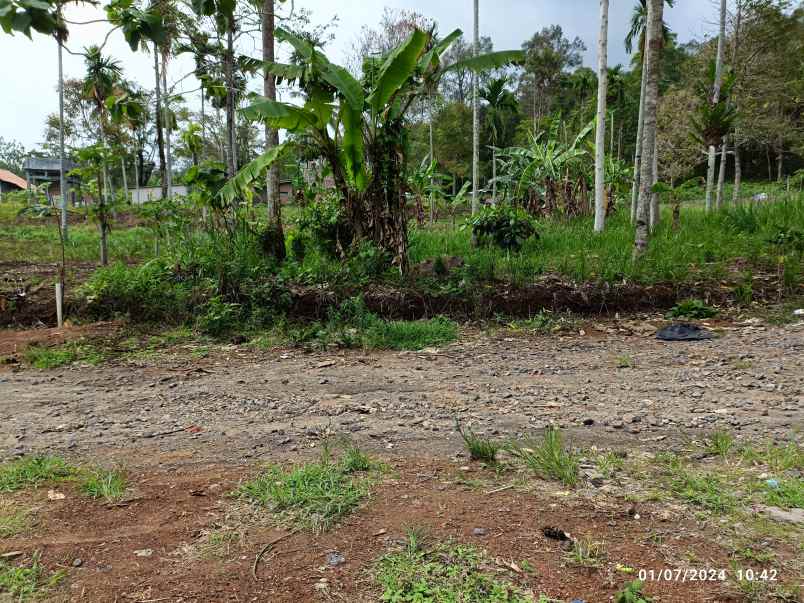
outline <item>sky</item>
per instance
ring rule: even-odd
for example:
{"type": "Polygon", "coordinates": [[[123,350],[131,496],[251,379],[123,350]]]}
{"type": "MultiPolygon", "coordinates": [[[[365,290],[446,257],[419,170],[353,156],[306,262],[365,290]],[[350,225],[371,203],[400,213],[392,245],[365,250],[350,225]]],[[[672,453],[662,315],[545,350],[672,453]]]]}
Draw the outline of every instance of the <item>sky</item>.
{"type": "MultiPolygon", "coordinates": [[[[18,140],[28,149],[35,148],[42,142],[46,115],[58,112],[57,77],[57,45],[53,39],[33,33],[33,41],[20,34],[9,36],[0,32],[0,138],[18,140]]],[[[599,0],[480,0],[480,34],[491,36],[495,50],[520,48],[522,42],[544,27],[559,23],[568,38],[580,37],[587,46],[583,64],[592,67],[596,65],[597,39],[599,31],[599,0]]],[[[363,25],[375,26],[379,21],[384,7],[412,9],[436,20],[442,32],[459,27],[471,37],[472,25],[472,0],[295,0],[296,6],[309,9],[314,24],[330,22],[336,14],[339,19],[334,32],[336,38],[328,47],[329,57],[342,64],[363,25]]],[[[682,42],[716,34],[717,6],[710,0],[677,0],[674,8],[666,8],[665,20],[682,42]]],[[[127,78],[147,87],[153,87],[152,55],[131,52],[120,31],[110,34],[105,50],[121,62],[127,78]]],[[[630,63],[623,44],[635,0],[610,0],[609,31],[609,65],[630,63]]],[[[105,22],[71,26],[67,48],[78,53],[88,45],[102,43],[110,28],[105,22]]],[[[169,85],[176,84],[176,90],[193,90],[186,97],[191,107],[197,106],[197,84],[193,77],[182,79],[193,67],[190,57],[181,57],[170,64],[169,85]]],[[[87,21],[103,18],[100,8],[71,5],[65,14],[69,21],[87,21]]],[[[84,70],[83,57],[64,53],[65,78],[82,77],[84,70]]],[[[243,45],[240,51],[260,57],[259,43],[243,45]]]]}

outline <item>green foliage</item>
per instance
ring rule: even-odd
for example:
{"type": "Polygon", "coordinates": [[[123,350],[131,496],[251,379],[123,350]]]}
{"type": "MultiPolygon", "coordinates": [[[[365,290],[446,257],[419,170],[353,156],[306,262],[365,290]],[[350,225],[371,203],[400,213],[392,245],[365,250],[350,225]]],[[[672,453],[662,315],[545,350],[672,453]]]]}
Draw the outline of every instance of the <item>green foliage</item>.
{"type": "Polygon", "coordinates": [[[0,492],[13,492],[28,487],[36,487],[44,483],[60,481],[71,478],[76,475],[77,470],[61,458],[52,456],[28,457],[0,465],[0,492]]]}
{"type": "Polygon", "coordinates": [[[695,505],[715,513],[722,514],[729,513],[737,507],[738,501],[733,493],[723,482],[720,478],[714,475],[698,475],[681,469],[675,472],[671,485],[671,490],[679,497],[695,505]]]}
{"type": "Polygon", "coordinates": [[[322,252],[333,258],[342,257],[351,245],[354,237],[353,230],[339,201],[333,194],[310,204],[304,208],[297,222],[299,232],[322,252]]]}
{"type": "Polygon", "coordinates": [[[525,463],[531,470],[544,479],[557,480],[567,486],[573,487],[578,482],[580,461],[578,456],[565,448],[560,430],[551,426],[545,430],[544,438],[540,441],[531,440],[520,443],[515,442],[508,445],[508,449],[511,454],[525,463]]]}
{"type": "Polygon", "coordinates": [[[774,485],[764,482],[762,487],[764,499],[767,504],[784,508],[804,508],[804,479],[797,477],[777,480],[778,483],[774,485]]]}
{"type": "Polygon", "coordinates": [[[621,591],[615,595],[614,603],[651,603],[652,599],[648,598],[643,592],[645,584],[639,580],[635,580],[625,585],[622,591],[621,591]]]}
{"type": "Polygon", "coordinates": [[[58,3],[50,0],[0,0],[0,26],[6,34],[12,34],[16,31],[22,33],[30,38],[32,30],[45,35],[53,35],[62,40],[67,37],[67,28],[62,16],[58,3]]]}
{"type": "Polygon", "coordinates": [[[65,577],[65,572],[60,571],[48,576],[47,570],[39,563],[39,554],[35,552],[29,566],[16,566],[0,559],[0,595],[9,595],[13,601],[18,602],[28,601],[47,590],[56,586],[65,577]]]}
{"type": "Polygon", "coordinates": [[[623,469],[625,462],[623,456],[612,451],[609,451],[604,454],[598,456],[596,460],[596,469],[606,478],[610,478],[617,472],[623,469]]]}
{"type": "Polygon", "coordinates": [[[214,336],[221,336],[236,331],[238,326],[243,324],[242,311],[240,304],[226,302],[219,296],[214,296],[206,304],[204,313],[198,317],[197,324],[201,332],[214,336]]]}
{"type": "Polygon", "coordinates": [[[113,502],[121,500],[124,496],[127,485],[127,481],[123,472],[115,470],[96,470],[86,476],[81,485],[81,489],[93,499],[102,499],[108,502],[113,502]]]}
{"type": "Polygon", "coordinates": [[[713,317],[718,314],[718,310],[710,307],[701,300],[697,299],[687,299],[675,305],[667,314],[668,318],[679,318],[704,319],[713,317]]]}
{"type": "Polygon", "coordinates": [[[18,503],[11,501],[6,502],[0,498],[0,539],[12,537],[27,531],[32,526],[32,510],[21,508],[18,503]]]}
{"type": "Polygon", "coordinates": [[[35,368],[42,369],[51,369],[77,362],[81,362],[95,366],[104,360],[104,353],[91,344],[78,341],[66,343],[55,347],[47,347],[36,345],[26,348],[24,354],[26,361],[35,368]]]}
{"type": "Polygon", "coordinates": [[[476,435],[470,428],[463,428],[456,419],[456,428],[463,440],[466,448],[470,455],[470,459],[476,461],[482,461],[491,464],[495,464],[497,460],[496,455],[503,445],[488,438],[476,435]]]}
{"type": "Polygon", "coordinates": [[[499,248],[508,251],[520,251],[526,240],[533,238],[538,238],[535,222],[527,213],[520,209],[504,205],[496,205],[482,209],[468,220],[467,224],[471,226],[472,232],[479,243],[486,244],[490,242],[499,248]]]}
{"type": "Polygon", "coordinates": [[[364,475],[356,475],[369,469],[370,462],[362,452],[352,446],[347,452],[341,463],[334,463],[325,454],[319,462],[307,464],[288,469],[275,465],[268,466],[258,477],[243,484],[237,491],[239,495],[267,508],[284,520],[317,532],[326,530],[343,517],[354,510],[369,494],[369,478],[364,475]]]}
{"type": "Polygon", "coordinates": [[[471,546],[448,543],[425,548],[415,532],[410,534],[405,545],[401,550],[383,556],[376,565],[375,574],[376,580],[382,590],[381,601],[393,602],[434,603],[450,601],[466,603],[525,603],[533,601],[532,597],[509,580],[486,570],[491,564],[486,554],[471,546]]]}
{"type": "Polygon", "coordinates": [[[725,459],[734,448],[735,444],[734,437],[729,432],[723,431],[717,431],[712,434],[707,443],[706,448],[709,453],[717,455],[725,459]]]}

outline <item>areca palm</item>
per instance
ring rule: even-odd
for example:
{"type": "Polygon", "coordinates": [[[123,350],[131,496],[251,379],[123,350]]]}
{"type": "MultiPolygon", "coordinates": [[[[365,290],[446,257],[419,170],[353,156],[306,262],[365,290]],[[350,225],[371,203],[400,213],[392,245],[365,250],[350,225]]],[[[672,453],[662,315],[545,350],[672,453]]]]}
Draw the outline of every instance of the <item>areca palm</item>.
{"type": "Polygon", "coordinates": [[[497,151],[500,141],[504,138],[506,126],[506,115],[517,111],[518,102],[513,93],[506,87],[509,81],[509,77],[493,78],[480,92],[480,98],[487,103],[486,112],[486,121],[491,133],[492,152],[493,156],[492,165],[492,198],[496,201],[497,185],[496,181],[497,169],[497,151]]]}

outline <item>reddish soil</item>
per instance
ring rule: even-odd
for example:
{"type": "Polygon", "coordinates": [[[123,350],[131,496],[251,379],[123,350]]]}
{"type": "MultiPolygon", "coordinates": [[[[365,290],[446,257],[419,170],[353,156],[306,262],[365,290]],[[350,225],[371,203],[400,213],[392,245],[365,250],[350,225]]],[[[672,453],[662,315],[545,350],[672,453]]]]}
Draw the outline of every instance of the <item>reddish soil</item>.
{"type": "MultiPolygon", "coordinates": [[[[200,559],[186,554],[186,545],[198,542],[203,530],[231,524],[232,500],[226,496],[250,470],[231,466],[197,466],[179,473],[172,471],[133,472],[130,477],[137,491],[129,500],[118,505],[92,501],[68,488],[56,489],[67,496],[62,500],[47,500],[47,487],[21,499],[26,505],[38,507],[38,523],[30,535],[2,541],[2,550],[41,551],[44,565],[67,570],[67,581],[49,597],[54,601],[157,601],[208,602],[231,601],[378,601],[379,594],[368,573],[374,562],[403,538],[407,528],[424,528],[429,537],[470,543],[487,550],[499,566],[491,569],[527,588],[567,600],[577,597],[591,603],[606,601],[631,577],[615,569],[617,563],[643,570],[689,566],[684,557],[693,550],[700,566],[729,568],[724,551],[709,542],[711,536],[689,521],[672,518],[649,504],[634,508],[623,500],[596,495],[568,497],[555,492],[555,485],[537,483],[532,494],[506,490],[493,493],[460,485],[458,468],[440,461],[393,459],[396,474],[376,488],[369,503],[326,534],[296,533],[276,544],[259,565],[257,581],[251,575],[255,554],[285,530],[245,526],[242,539],[219,558],[200,559]],[[605,543],[607,557],[600,568],[581,568],[566,560],[561,543],[544,537],[542,528],[549,526],[605,543]],[[532,573],[504,571],[505,564],[526,561],[536,570],[532,573]],[[346,563],[334,568],[327,565],[326,554],[334,550],[343,554],[346,563]],[[149,557],[138,557],[134,551],[152,550],[149,557]],[[473,536],[475,527],[487,530],[483,536],[473,536]]],[[[662,602],[737,601],[728,583],[670,581],[649,584],[646,591],[662,602]]],[[[467,477],[493,479],[493,475],[474,468],[467,477]]]]}

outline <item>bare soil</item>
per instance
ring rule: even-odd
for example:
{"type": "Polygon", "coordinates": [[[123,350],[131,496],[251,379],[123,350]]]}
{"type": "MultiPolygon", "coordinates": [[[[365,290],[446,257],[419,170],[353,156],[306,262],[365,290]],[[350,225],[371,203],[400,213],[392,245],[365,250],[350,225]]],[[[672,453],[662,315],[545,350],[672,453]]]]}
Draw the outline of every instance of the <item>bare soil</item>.
{"type": "MultiPolygon", "coordinates": [[[[508,571],[514,581],[557,598],[605,602],[632,577],[617,571],[616,564],[645,569],[698,566],[728,569],[728,551],[718,542],[723,525],[696,519],[694,511],[677,504],[628,502],[629,484],[583,485],[570,493],[558,484],[535,480],[509,488],[509,478],[469,463],[454,421],[500,439],[525,436],[553,423],[561,426],[572,445],[616,448],[631,456],[683,447],[718,428],[732,431],[740,440],[800,440],[804,397],[804,324],[773,328],[754,321],[718,325],[719,338],[701,343],[664,343],[653,338],[654,326],[642,319],[588,323],[580,333],[543,336],[465,331],[460,341],[445,348],[403,353],[309,352],[298,349],[259,351],[236,345],[216,346],[205,359],[194,359],[185,346],[151,359],[44,371],[7,367],[0,375],[0,455],[9,458],[28,453],[60,454],[76,462],[125,467],[134,489],[129,501],[114,506],[89,500],[66,486],[64,500],[48,500],[46,488],[14,496],[19,503],[36,508],[37,524],[28,534],[0,541],[0,551],[40,552],[47,568],[68,570],[67,581],[50,595],[53,601],[378,601],[379,593],[369,574],[373,563],[399,541],[408,527],[426,527],[433,537],[457,539],[488,550],[502,572],[507,563],[528,560],[534,573],[508,571]],[[233,524],[234,502],[227,494],[265,462],[293,463],[316,455],[325,437],[347,435],[393,467],[362,509],[322,536],[299,532],[281,541],[260,565],[256,582],[250,574],[256,552],[285,529],[261,522],[236,522],[242,538],[219,559],[191,554],[206,532],[233,524]],[[598,569],[577,567],[567,560],[560,544],[541,534],[546,525],[606,542],[606,562],[598,569]],[[347,561],[330,568],[325,554],[338,550],[347,561]],[[142,558],[133,552],[147,549],[153,554],[142,558]]],[[[646,591],[662,602],[739,601],[733,582],[649,582],[646,591]]],[[[776,550],[779,568],[797,554],[783,547],[776,550]]],[[[15,337],[15,332],[0,333],[0,344],[15,337]]]]}

